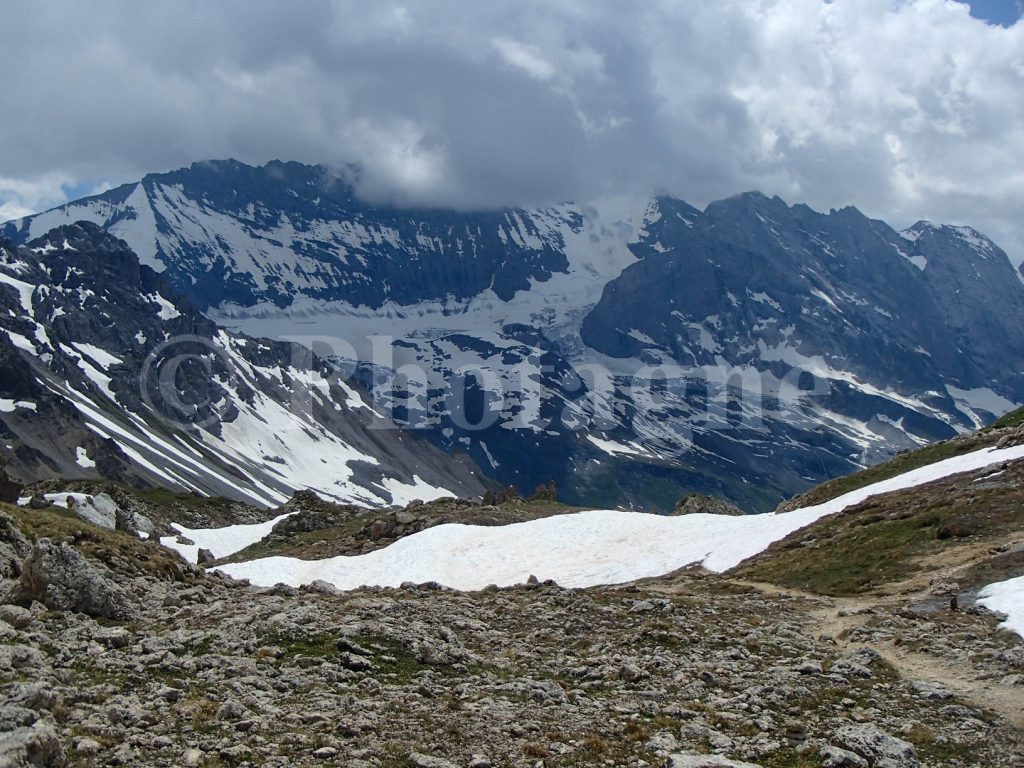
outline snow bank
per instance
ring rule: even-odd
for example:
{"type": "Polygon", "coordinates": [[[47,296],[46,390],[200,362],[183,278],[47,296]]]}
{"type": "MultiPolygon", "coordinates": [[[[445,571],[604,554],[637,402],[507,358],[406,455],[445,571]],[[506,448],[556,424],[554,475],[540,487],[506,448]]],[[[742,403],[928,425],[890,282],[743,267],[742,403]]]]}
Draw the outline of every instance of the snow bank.
{"type": "Polygon", "coordinates": [[[216,559],[226,557],[260,541],[269,535],[275,524],[295,513],[286,513],[263,523],[234,525],[221,528],[192,529],[176,524],[171,525],[183,537],[194,543],[190,544],[179,543],[177,536],[167,536],[159,538],[161,544],[177,551],[187,560],[192,563],[198,563],[198,552],[201,548],[210,550],[216,559]]]}
{"type": "Polygon", "coordinates": [[[1005,614],[1007,618],[1000,626],[1024,637],[1024,575],[1009,580],[992,584],[981,590],[977,603],[997,613],[1005,614]]]}
{"type": "MultiPolygon", "coordinates": [[[[459,590],[476,590],[492,583],[504,586],[525,582],[531,574],[572,588],[624,582],[660,575],[697,562],[711,570],[723,572],[767,548],[770,544],[826,515],[834,514],[873,495],[913,487],[957,473],[979,469],[1003,461],[1024,458],[1024,445],[1000,450],[985,449],[942,461],[857,490],[822,504],[783,513],[741,517],[705,514],[666,517],[650,514],[609,510],[587,511],[499,527],[446,524],[406,537],[386,548],[360,556],[312,560],[273,556],[219,567],[225,573],[266,587],[280,582],[297,586],[319,579],[332,583],[342,590],[366,585],[397,586],[404,582],[436,581],[459,590]]],[[[232,526],[231,530],[253,526],[232,526]]]]}

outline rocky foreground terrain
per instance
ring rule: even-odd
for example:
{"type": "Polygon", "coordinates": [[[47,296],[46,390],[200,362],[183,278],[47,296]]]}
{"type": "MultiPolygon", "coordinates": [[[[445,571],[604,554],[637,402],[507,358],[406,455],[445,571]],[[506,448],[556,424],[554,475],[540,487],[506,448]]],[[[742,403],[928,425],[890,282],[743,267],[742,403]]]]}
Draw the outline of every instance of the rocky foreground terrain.
{"type": "MultiPolygon", "coordinates": [[[[534,579],[522,586],[465,593],[427,584],[340,593],[327,584],[259,589],[198,566],[135,532],[101,527],[39,501],[56,487],[32,488],[33,504],[0,509],[0,766],[315,766],[454,768],[593,766],[692,768],[876,768],[1024,766],[1024,641],[972,601],[980,585],[1021,573],[1024,555],[1024,460],[877,497],[802,529],[731,572],[713,575],[695,567],[638,583],[580,590],[534,579]]],[[[284,553],[307,547],[323,553],[368,551],[441,521],[460,520],[492,525],[560,513],[553,501],[511,499],[490,507],[443,501],[382,512],[358,511],[300,494],[285,506],[294,512],[253,554],[284,553]]],[[[257,517],[226,502],[109,486],[119,506],[118,526],[132,519],[165,531],[169,515],[194,524],[257,517]]],[[[926,449],[813,491],[803,504],[966,450],[1024,440],[1024,410],[992,429],[926,449]]]]}
{"type": "Polygon", "coordinates": [[[949,611],[946,601],[883,597],[830,598],[693,571],[621,587],[569,591],[549,582],[466,594],[426,585],[338,594],[327,585],[257,590],[176,560],[175,554],[126,533],[95,528],[62,512],[9,508],[1,521],[8,603],[0,607],[0,765],[257,766],[584,766],[1024,766],[1021,707],[1024,696],[1024,644],[984,611],[949,611]],[[32,544],[19,528],[52,534],[32,544]]]}

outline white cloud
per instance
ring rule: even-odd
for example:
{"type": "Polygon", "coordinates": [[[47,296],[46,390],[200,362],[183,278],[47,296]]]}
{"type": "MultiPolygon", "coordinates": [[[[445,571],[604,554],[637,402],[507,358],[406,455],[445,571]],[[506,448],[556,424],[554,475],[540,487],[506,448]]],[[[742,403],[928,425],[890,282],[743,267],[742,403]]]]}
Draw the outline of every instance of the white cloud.
{"type": "Polygon", "coordinates": [[[69,188],[73,186],[73,179],[66,174],[50,172],[27,179],[7,178],[0,175],[0,221],[21,217],[59,204],[67,200],[69,188]]]}
{"type": "Polygon", "coordinates": [[[505,38],[499,37],[493,39],[493,44],[507,64],[542,82],[547,82],[553,79],[556,73],[555,69],[549,62],[545,60],[536,47],[505,38]]]}
{"type": "Polygon", "coordinates": [[[50,205],[58,196],[12,191],[97,178],[129,179],[203,158],[232,156],[255,163],[277,157],[323,163],[361,162],[370,195],[421,204],[483,206],[586,197],[606,189],[665,190],[697,204],[751,187],[823,208],[851,204],[900,226],[921,218],[971,224],[995,237],[1018,260],[1024,258],[1024,237],[1018,211],[1024,184],[1024,22],[1005,30],[971,18],[965,5],[951,0],[724,0],[718,3],[683,3],[673,0],[624,5],[611,0],[360,2],[356,0],[312,0],[300,8],[235,0],[191,6],[106,0],[89,4],[51,0],[17,5],[6,21],[0,66],[21,74],[5,83],[9,118],[0,122],[1,213],[50,205]]]}

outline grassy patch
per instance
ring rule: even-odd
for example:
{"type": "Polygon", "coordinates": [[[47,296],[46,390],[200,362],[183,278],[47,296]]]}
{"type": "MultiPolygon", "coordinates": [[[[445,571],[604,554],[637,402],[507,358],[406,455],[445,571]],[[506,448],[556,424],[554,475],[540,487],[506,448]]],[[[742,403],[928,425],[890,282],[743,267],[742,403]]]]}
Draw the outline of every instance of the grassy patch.
{"type": "MultiPolygon", "coordinates": [[[[841,513],[826,517],[780,541],[739,569],[738,574],[745,578],[770,582],[827,595],[853,595],[912,576],[921,569],[925,557],[954,550],[968,542],[987,542],[1013,532],[1024,531],[1024,520],[1019,511],[1024,505],[1024,467],[1018,464],[1007,469],[997,482],[978,484],[970,474],[871,498],[841,513]]],[[[979,580],[1013,572],[1019,561],[1012,556],[991,560],[989,571],[978,570],[979,580]]]]}
{"type": "Polygon", "coordinates": [[[844,477],[825,482],[786,503],[786,508],[792,509],[820,504],[866,486],[942,460],[974,451],[987,444],[984,440],[970,439],[956,439],[937,443],[913,452],[898,456],[889,461],[844,477]]]}
{"type": "Polygon", "coordinates": [[[286,661],[293,661],[299,657],[320,658],[330,658],[338,655],[337,638],[327,634],[301,635],[277,632],[272,632],[262,638],[261,642],[265,645],[280,647],[284,653],[282,659],[286,661]]]}
{"type": "Polygon", "coordinates": [[[143,540],[127,532],[100,528],[79,518],[69,511],[61,508],[35,509],[2,504],[0,510],[10,515],[24,535],[32,542],[46,537],[56,542],[66,542],[75,546],[85,555],[120,572],[180,580],[186,578],[185,563],[176,553],[153,542],[143,540]]]}
{"type": "Polygon", "coordinates": [[[263,539],[217,562],[222,563],[241,562],[271,556],[285,556],[311,560],[327,558],[347,553],[354,540],[361,531],[369,525],[368,518],[356,518],[339,525],[321,529],[283,534],[272,533],[263,539]]]}
{"type": "Polygon", "coordinates": [[[1008,413],[1003,416],[988,427],[986,431],[997,429],[1012,427],[1016,427],[1024,424],[1024,406],[1008,413]]]}

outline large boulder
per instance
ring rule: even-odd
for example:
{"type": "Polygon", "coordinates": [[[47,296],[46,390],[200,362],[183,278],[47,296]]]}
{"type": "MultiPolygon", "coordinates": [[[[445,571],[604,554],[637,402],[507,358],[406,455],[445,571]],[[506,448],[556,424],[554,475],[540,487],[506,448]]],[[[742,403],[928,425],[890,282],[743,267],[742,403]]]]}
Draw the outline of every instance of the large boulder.
{"type": "Polygon", "coordinates": [[[9,478],[6,473],[6,467],[0,462],[0,502],[10,503],[13,504],[20,496],[23,486],[9,478]]]}
{"type": "Polygon", "coordinates": [[[676,506],[673,515],[695,514],[699,513],[720,515],[741,516],[745,514],[740,508],[727,501],[712,496],[695,493],[691,493],[682,499],[676,506]]]}
{"type": "Polygon", "coordinates": [[[839,729],[836,734],[836,741],[843,747],[865,759],[871,768],[917,768],[920,764],[915,747],[910,743],[890,735],[871,724],[850,724],[839,729]]]}
{"type": "Polygon", "coordinates": [[[130,619],[133,613],[131,601],[121,588],[92,564],[75,548],[66,543],[56,544],[47,539],[39,539],[22,566],[20,585],[20,598],[24,601],[36,600],[52,609],[84,613],[91,616],[113,619],[130,619]]]}
{"type": "Polygon", "coordinates": [[[746,762],[732,760],[719,755],[685,753],[683,754],[672,754],[665,761],[664,768],[761,768],[761,766],[746,762]]]}
{"type": "Polygon", "coordinates": [[[21,562],[30,554],[31,546],[10,516],[0,513],[0,579],[15,579],[21,574],[21,562]]]}
{"type": "Polygon", "coordinates": [[[117,525],[118,515],[118,506],[111,496],[105,493],[101,493],[91,496],[86,496],[81,499],[71,500],[71,508],[75,515],[89,523],[105,529],[114,529],[117,525]]]}
{"type": "Polygon", "coordinates": [[[0,766],[7,768],[63,768],[68,762],[64,748],[53,726],[37,717],[32,711],[18,707],[7,706],[0,709],[0,766]]]}

